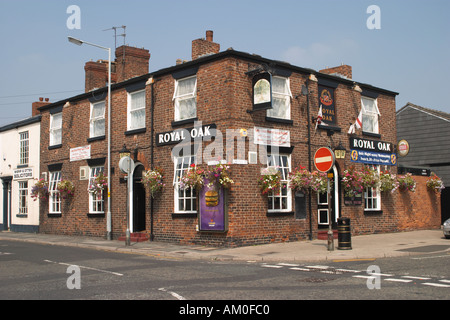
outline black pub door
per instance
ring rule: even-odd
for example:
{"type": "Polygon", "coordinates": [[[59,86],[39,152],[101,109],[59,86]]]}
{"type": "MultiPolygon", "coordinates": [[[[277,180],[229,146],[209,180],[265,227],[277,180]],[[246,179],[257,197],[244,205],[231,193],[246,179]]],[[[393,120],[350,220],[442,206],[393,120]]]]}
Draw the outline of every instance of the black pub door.
{"type": "Polygon", "coordinates": [[[146,219],[145,215],[146,211],[146,193],[144,185],[141,183],[142,175],[144,168],[141,164],[134,170],[133,181],[133,232],[145,231],[146,227],[146,219]]]}

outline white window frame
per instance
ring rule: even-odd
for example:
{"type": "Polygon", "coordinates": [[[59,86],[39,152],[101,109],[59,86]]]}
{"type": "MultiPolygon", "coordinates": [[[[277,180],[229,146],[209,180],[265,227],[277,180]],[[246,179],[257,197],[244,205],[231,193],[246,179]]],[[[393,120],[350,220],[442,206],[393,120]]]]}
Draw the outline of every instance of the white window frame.
{"type": "Polygon", "coordinates": [[[50,115],[50,129],[49,127],[50,133],[50,146],[58,145],[62,144],[62,112],[61,112],[50,115]],[[56,127],[55,122],[55,118],[57,117],[61,117],[61,122],[60,120],[61,125],[56,127]],[[59,131],[60,133],[60,137],[57,141],[56,136],[56,135],[59,131]]]}
{"type": "Polygon", "coordinates": [[[362,117],[362,131],[371,133],[379,134],[379,119],[380,113],[377,104],[377,99],[372,98],[363,96],[361,99],[361,103],[363,112],[362,117]],[[370,105],[373,108],[369,108],[370,105]]]}
{"type": "Polygon", "coordinates": [[[19,132],[20,143],[19,154],[19,165],[28,165],[29,161],[29,131],[19,132]]]}
{"type": "Polygon", "coordinates": [[[145,122],[146,117],[145,113],[146,105],[146,93],[145,89],[143,90],[142,90],[131,92],[127,94],[127,130],[134,130],[144,128],[146,127],[146,120],[145,122]],[[144,102],[142,107],[132,109],[133,103],[133,97],[138,94],[143,94],[144,98],[144,102]],[[133,121],[133,117],[135,113],[138,113],[144,111],[144,115],[143,120],[144,118],[143,124],[139,126],[134,124],[136,123],[133,121]]]}
{"type": "Polygon", "coordinates": [[[26,180],[24,181],[18,181],[18,193],[19,191],[18,200],[19,200],[18,207],[19,215],[27,215],[28,213],[28,181],[26,180]]]}
{"type": "Polygon", "coordinates": [[[90,110],[90,138],[100,137],[105,135],[105,101],[100,101],[102,102],[91,103],[90,110]],[[94,116],[94,109],[103,107],[103,112],[102,114],[95,117],[94,116]],[[103,131],[101,132],[96,132],[96,124],[102,122],[103,124],[103,131]]]}
{"type": "MultiPolygon", "coordinates": [[[[100,191],[102,192],[98,192],[95,196],[93,193],[89,192],[89,213],[92,214],[103,214],[104,212],[104,202],[103,191],[100,191]]],[[[99,174],[100,172],[104,172],[104,166],[96,166],[94,167],[90,167],[89,174],[89,185],[91,184],[93,180],[95,175],[99,174]]]]}
{"type": "Polygon", "coordinates": [[[57,188],[58,183],[61,181],[61,171],[52,171],[54,172],[50,172],[49,187],[48,186],[49,194],[49,212],[50,214],[61,213],[61,198],[60,193],[57,188]]]}
{"type": "Polygon", "coordinates": [[[268,167],[277,167],[281,174],[281,184],[280,189],[278,195],[273,192],[268,192],[268,212],[288,212],[292,211],[292,193],[289,187],[289,173],[291,170],[291,154],[269,154],[267,157],[267,163],[268,167]],[[286,158],[287,164],[282,162],[282,158],[286,158]],[[285,204],[282,203],[285,198],[285,204]],[[278,206],[278,208],[275,207],[278,206]]]}
{"type": "Polygon", "coordinates": [[[272,109],[268,109],[266,113],[267,118],[268,117],[289,120],[291,119],[291,102],[292,94],[290,88],[290,79],[285,77],[274,76],[272,79],[272,109]],[[285,88],[284,92],[279,92],[275,90],[274,81],[285,81],[285,88]],[[280,107],[279,103],[285,103],[285,114],[280,114],[280,107]]]}
{"type": "Polygon", "coordinates": [[[187,155],[187,156],[174,157],[174,178],[173,182],[174,188],[174,209],[175,213],[197,213],[197,191],[194,189],[189,188],[189,189],[180,190],[179,184],[180,182],[180,178],[183,176],[184,172],[190,168],[191,164],[196,164],[196,155],[187,155]],[[182,205],[179,203],[182,202],[182,205]]]}
{"type": "MultiPolygon", "coordinates": [[[[381,195],[379,187],[378,186],[375,188],[366,188],[364,191],[364,210],[367,211],[377,211],[381,210],[381,195]]],[[[378,165],[374,165],[373,168],[377,169],[378,175],[380,172],[380,166],[378,165]]]]}
{"type": "Polygon", "coordinates": [[[197,117],[197,105],[196,100],[197,94],[197,75],[184,78],[175,80],[175,87],[173,99],[174,103],[175,110],[174,121],[178,121],[190,119],[197,117]],[[192,100],[195,109],[191,116],[187,117],[181,117],[180,102],[186,101],[188,100],[192,100]],[[190,80],[192,79],[195,78],[195,83],[191,92],[186,93],[182,94],[178,94],[178,88],[180,82],[190,80]]]}

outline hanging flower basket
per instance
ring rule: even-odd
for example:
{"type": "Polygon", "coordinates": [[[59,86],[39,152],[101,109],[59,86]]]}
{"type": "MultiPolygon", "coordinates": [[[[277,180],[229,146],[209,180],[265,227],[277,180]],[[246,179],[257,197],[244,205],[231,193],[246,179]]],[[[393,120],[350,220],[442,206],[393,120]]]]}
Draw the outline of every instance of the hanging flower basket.
{"type": "Polygon", "coordinates": [[[412,177],[411,173],[407,173],[406,175],[402,175],[397,177],[397,180],[399,184],[399,190],[402,191],[410,191],[415,192],[416,184],[415,180],[412,177]]]}
{"type": "Polygon", "coordinates": [[[59,191],[61,198],[66,199],[70,198],[74,195],[74,191],[75,189],[74,185],[71,181],[67,180],[63,180],[59,182],[57,186],[57,190],[59,191]]]}
{"type": "Polygon", "coordinates": [[[375,188],[379,185],[380,179],[378,172],[375,168],[367,166],[365,166],[361,172],[362,184],[364,188],[375,188]]]}
{"type": "MultiPolygon", "coordinates": [[[[311,174],[312,179],[311,180],[310,187],[312,191],[322,194],[327,193],[328,189],[327,177],[327,173],[315,171],[314,170],[311,174]]],[[[330,184],[330,189],[332,188],[332,184],[330,184]]]]}
{"type": "Polygon", "coordinates": [[[359,193],[363,192],[364,188],[362,174],[358,171],[353,168],[355,167],[352,167],[344,171],[341,183],[344,190],[345,196],[350,197],[352,197],[359,193]]]}
{"type": "Polygon", "coordinates": [[[154,198],[157,193],[160,192],[165,185],[163,182],[163,173],[162,169],[158,168],[155,168],[155,170],[148,170],[143,172],[142,180],[141,181],[150,193],[151,197],[154,198]]]}
{"type": "Polygon", "coordinates": [[[102,172],[98,173],[100,174],[94,176],[88,187],[88,191],[94,195],[96,195],[102,192],[107,188],[107,177],[104,176],[102,172]]]}
{"type": "Polygon", "coordinates": [[[48,184],[44,179],[39,179],[32,188],[31,192],[31,196],[34,200],[35,201],[39,199],[40,200],[47,200],[49,195],[48,184]]]}
{"type": "Polygon", "coordinates": [[[195,164],[191,164],[190,168],[189,169],[185,171],[184,175],[180,178],[180,185],[179,185],[181,190],[194,189],[200,190],[203,186],[204,184],[204,180],[205,170],[198,168],[196,168],[195,164]]]}
{"type": "Polygon", "coordinates": [[[437,193],[439,193],[445,188],[444,185],[443,181],[434,173],[432,173],[430,178],[427,180],[426,184],[428,189],[437,193]]]}
{"type": "Polygon", "coordinates": [[[299,168],[297,168],[292,172],[289,173],[290,186],[293,190],[298,191],[307,192],[311,185],[313,178],[312,174],[302,166],[299,166],[299,168]]]}
{"type": "Polygon", "coordinates": [[[259,180],[259,184],[262,194],[266,194],[270,192],[274,191],[278,193],[280,188],[281,182],[281,174],[276,167],[268,167],[261,170],[261,177],[259,180]]]}
{"type": "Polygon", "coordinates": [[[213,184],[221,185],[223,188],[227,189],[231,188],[231,186],[234,182],[230,177],[230,166],[220,163],[216,165],[211,169],[206,171],[205,172],[205,178],[209,181],[207,186],[211,186],[213,184]]]}
{"type": "Polygon", "coordinates": [[[380,172],[380,191],[383,192],[389,192],[394,193],[399,187],[399,183],[395,174],[390,174],[390,173],[386,171],[384,172],[380,172]]]}

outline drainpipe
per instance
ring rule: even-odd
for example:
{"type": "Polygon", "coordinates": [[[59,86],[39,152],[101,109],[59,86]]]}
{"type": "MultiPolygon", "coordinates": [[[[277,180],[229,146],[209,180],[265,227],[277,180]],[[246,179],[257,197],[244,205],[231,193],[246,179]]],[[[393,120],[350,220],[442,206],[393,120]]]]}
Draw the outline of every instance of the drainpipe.
{"type": "MultiPolygon", "coordinates": [[[[150,83],[151,87],[151,168],[153,171],[154,165],[154,85],[155,81],[152,76],[148,81],[147,83],[150,83]]],[[[153,200],[153,197],[150,197],[150,211],[151,209],[150,216],[150,241],[154,241],[154,232],[153,228],[154,224],[153,200]]]]}
{"type": "MultiPolygon", "coordinates": [[[[309,84],[309,80],[307,80],[306,85],[307,91],[308,91],[306,96],[307,98],[307,112],[308,134],[308,169],[310,173],[312,168],[311,165],[311,133],[310,112],[310,102],[309,95],[310,97],[309,84]]],[[[308,199],[309,221],[309,240],[313,240],[312,227],[312,205],[311,200],[312,202],[311,192],[308,192],[308,199]]]]}

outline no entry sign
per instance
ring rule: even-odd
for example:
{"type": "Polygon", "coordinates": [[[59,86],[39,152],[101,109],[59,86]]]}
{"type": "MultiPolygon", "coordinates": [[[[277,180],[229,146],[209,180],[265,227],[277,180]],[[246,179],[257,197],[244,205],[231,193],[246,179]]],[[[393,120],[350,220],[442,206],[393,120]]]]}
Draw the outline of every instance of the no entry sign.
{"type": "Polygon", "coordinates": [[[333,166],[335,161],[334,152],[328,148],[326,147],[320,147],[316,152],[314,156],[314,164],[317,170],[321,172],[328,172],[333,166]]]}

